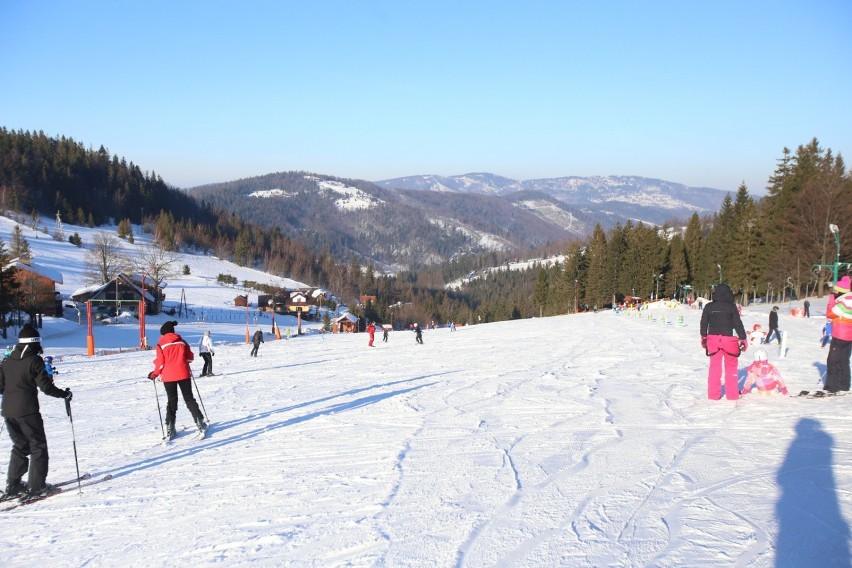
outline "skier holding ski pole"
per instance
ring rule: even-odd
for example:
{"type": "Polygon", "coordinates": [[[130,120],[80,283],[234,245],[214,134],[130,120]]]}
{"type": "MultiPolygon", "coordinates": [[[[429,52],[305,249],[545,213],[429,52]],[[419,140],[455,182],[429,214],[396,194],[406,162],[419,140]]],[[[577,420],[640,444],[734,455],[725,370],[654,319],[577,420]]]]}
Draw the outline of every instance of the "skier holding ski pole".
{"type": "Polygon", "coordinates": [[[184,339],[174,331],[178,321],[167,321],[160,329],[161,336],[156,346],[156,357],[154,363],[154,370],[149,373],[148,378],[153,381],[160,376],[167,394],[166,433],[166,439],[170,440],[176,435],[175,424],[177,405],[177,393],[179,389],[200,433],[206,431],[207,425],[192,392],[191,371],[189,364],[195,359],[191,349],[184,339]]]}
{"type": "Polygon", "coordinates": [[[59,389],[45,369],[40,336],[36,328],[30,324],[25,324],[21,330],[17,344],[10,355],[0,365],[0,392],[2,396],[2,414],[5,419],[5,425],[13,444],[8,468],[6,490],[2,498],[7,499],[17,496],[23,501],[48,495],[59,490],[46,483],[49,463],[48,448],[42,416],[39,411],[38,388],[46,395],[71,401],[72,395],[70,389],[59,389]],[[28,472],[27,484],[23,485],[21,479],[28,472]]]}

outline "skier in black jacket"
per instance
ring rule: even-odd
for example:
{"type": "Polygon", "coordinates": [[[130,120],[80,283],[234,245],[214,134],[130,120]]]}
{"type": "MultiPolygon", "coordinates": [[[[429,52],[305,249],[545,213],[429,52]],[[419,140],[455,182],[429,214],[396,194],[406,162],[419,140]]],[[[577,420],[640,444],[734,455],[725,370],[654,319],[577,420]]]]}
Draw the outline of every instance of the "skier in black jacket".
{"type": "Polygon", "coordinates": [[[708,375],[708,399],[717,400],[722,396],[722,379],[724,376],[725,395],[728,400],[735,400],[739,398],[738,377],[737,367],[739,354],[747,349],[747,336],[731,289],[726,284],[719,284],[714,291],[712,301],[703,308],[700,326],[701,344],[710,360],[708,375]]]}
{"type": "Polygon", "coordinates": [[[47,373],[43,359],[39,333],[32,325],[26,324],[21,330],[17,344],[10,355],[0,365],[0,392],[3,396],[0,409],[13,445],[8,468],[6,490],[3,497],[7,499],[20,494],[22,500],[51,493],[57,490],[46,483],[48,471],[48,447],[42,417],[39,410],[38,389],[50,396],[71,400],[72,396],[70,389],[62,390],[55,385],[51,376],[47,373]],[[28,480],[26,486],[21,483],[22,476],[28,472],[28,480]]]}

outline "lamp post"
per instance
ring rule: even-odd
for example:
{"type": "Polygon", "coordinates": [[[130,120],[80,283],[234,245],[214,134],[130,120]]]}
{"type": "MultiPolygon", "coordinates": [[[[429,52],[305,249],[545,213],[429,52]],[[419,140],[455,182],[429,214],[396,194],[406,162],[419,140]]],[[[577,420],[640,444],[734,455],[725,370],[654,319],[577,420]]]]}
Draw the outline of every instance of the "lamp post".
{"type": "Polygon", "coordinates": [[[833,268],[833,275],[835,284],[838,280],[839,275],[840,255],[840,244],[839,229],[836,224],[829,224],[829,229],[834,238],[836,246],[836,256],[833,268]]]}
{"type": "Polygon", "coordinates": [[[146,292],[145,287],[147,275],[146,270],[140,270],[142,296],[139,308],[140,338],[140,349],[147,350],[146,324],[145,320],[146,312],[146,292]]]}
{"type": "Polygon", "coordinates": [[[720,284],[723,283],[722,273],[722,269],[721,264],[717,264],[717,266],[719,273],[719,282],[720,284]]]}
{"type": "Polygon", "coordinates": [[[249,295],[247,290],[246,297],[245,306],[246,308],[245,312],[246,316],[246,327],[245,340],[246,344],[250,343],[249,324],[249,295]]]}
{"type": "Polygon", "coordinates": [[[659,273],[661,274],[654,274],[653,276],[656,282],[655,295],[655,299],[659,301],[659,282],[662,277],[663,277],[663,273],[659,273]]]}
{"type": "Polygon", "coordinates": [[[274,293],[273,295],[273,299],[269,300],[268,304],[271,308],[272,316],[272,332],[274,335],[275,331],[275,314],[274,297],[274,293]]]}

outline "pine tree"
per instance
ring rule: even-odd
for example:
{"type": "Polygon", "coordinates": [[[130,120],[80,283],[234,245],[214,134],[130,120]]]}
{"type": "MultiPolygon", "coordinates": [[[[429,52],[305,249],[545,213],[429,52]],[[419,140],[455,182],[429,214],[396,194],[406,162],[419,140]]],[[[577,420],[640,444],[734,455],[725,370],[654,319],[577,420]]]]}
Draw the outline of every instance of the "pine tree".
{"type": "Polygon", "coordinates": [[[688,270],[686,250],[684,240],[679,233],[675,233],[672,237],[669,243],[669,250],[663,289],[664,295],[671,298],[676,296],[682,300],[684,296],[681,292],[682,286],[688,283],[689,272],[688,270]]]}
{"type": "Polygon", "coordinates": [[[32,252],[29,244],[27,240],[24,236],[20,225],[16,225],[13,231],[10,246],[10,253],[13,258],[18,258],[24,261],[28,261],[32,259],[32,252]]]}
{"type": "Polygon", "coordinates": [[[612,274],[609,267],[609,250],[606,236],[599,223],[594,229],[585,253],[587,269],[585,280],[584,302],[591,305],[602,306],[611,303],[614,292],[612,274]]]}

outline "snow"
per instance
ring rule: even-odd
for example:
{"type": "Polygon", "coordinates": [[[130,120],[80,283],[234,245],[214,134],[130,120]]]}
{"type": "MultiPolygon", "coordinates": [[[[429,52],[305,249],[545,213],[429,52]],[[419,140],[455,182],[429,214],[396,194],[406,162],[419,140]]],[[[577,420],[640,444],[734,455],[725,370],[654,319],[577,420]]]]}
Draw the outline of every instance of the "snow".
{"type": "MultiPolygon", "coordinates": [[[[390,332],[389,342],[367,348],[367,334],[309,334],[272,341],[268,319],[257,321],[267,335],[257,358],[247,357],[245,311],[227,306],[237,291],[215,285],[215,274],[239,269],[208,256],[183,256],[193,275],[172,281],[169,291],[184,289],[196,318],[178,318],[177,330],[195,347],[206,328],[215,340],[214,376],[195,379],[211,426],[206,440],[192,441],[190,415],[180,400],[176,423],[188,429],[168,447],[161,446],[158,407],[166,405],[162,386],[146,380],[154,353],[134,351],[91,357],[85,355],[85,325],[46,318],[42,331],[47,354],[59,355],[57,385],[73,389],[73,431],[61,400],[40,396],[50,449],[50,482],[74,477],[76,449],[80,470],[114,480],[62,494],[3,514],[0,553],[4,566],[531,566],[848,566],[852,491],[852,423],[849,398],[814,399],[752,395],[736,402],[706,400],[707,360],[698,342],[698,311],[658,304],[638,314],[605,312],[427,330],[420,346],[410,331],[390,332]]],[[[782,304],[781,328],[789,333],[789,352],[782,359],[773,344],[768,351],[792,392],[817,389],[827,353],[818,343],[824,319],[794,319],[788,312],[799,302],[782,304]]],[[[97,346],[134,348],[139,335],[132,322],[95,327],[97,346]]],[[[62,268],[66,287],[80,287],[67,262],[51,264],[49,251],[62,243],[27,236],[40,264],[62,268]]],[[[767,323],[769,304],[744,309],[745,327],[767,323]]],[[[149,317],[148,340],[156,340],[163,316],[149,317]]],[[[813,315],[822,314],[826,300],[811,298],[813,315]]],[[[0,219],[0,233],[6,241],[13,224],[0,219]]],[[[11,447],[4,433],[1,451],[11,447]]]]}

